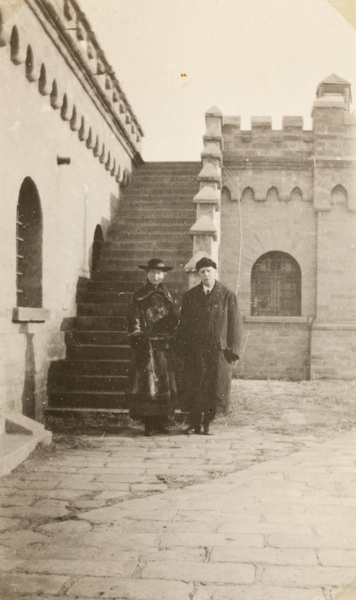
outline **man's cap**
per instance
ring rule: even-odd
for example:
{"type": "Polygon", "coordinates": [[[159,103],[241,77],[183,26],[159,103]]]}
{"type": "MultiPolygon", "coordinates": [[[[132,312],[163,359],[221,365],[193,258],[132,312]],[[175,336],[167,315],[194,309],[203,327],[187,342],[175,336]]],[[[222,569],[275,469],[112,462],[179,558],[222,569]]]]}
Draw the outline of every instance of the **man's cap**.
{"type": "Polygon", "coordinates": [[[153,258],[148,261],[147,265],[139,265],[139,268],[145,270],[145,271],[154,270],[160,270],[164,272],[170,271],[174,268],[170,266],[166,266],[162,260],[163,259],[157,258],[153,258]]]}
{"type": "Polygon", "coordinates": [[[201,268],[208,267],[212,267],[217,270],[217,266],[215,262],[211,259],[207,257],[202,257],[196,264],[196,269],[198,272],[201,268]]]}

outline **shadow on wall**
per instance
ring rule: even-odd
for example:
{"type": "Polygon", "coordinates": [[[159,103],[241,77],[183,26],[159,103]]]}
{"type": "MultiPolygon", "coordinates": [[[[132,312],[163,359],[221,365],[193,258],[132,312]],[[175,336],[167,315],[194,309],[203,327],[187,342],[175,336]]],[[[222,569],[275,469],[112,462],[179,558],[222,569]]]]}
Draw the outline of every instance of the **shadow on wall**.
{"type": "Polygon", "coordinates": [[[34,334],[28,332],[28,325],[26,324],[20,328],[20,332],[24,334],[26,339],[25,362],[25,367],[24,382],[22,396],[22,414],[28,418],[35,419],[36,389],[35,373],[36,373],[34,342],[34,334]]]}

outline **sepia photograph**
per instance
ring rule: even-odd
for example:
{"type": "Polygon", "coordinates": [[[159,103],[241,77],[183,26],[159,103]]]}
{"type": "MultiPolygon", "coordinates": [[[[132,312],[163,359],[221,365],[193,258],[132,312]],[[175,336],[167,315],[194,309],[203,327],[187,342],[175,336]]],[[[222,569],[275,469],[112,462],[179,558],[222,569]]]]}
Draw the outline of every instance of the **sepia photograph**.
{"type": "Polygon", "coordinates": [[[1,247],[0,344],[0,600],[356,600],[356,108],[356,0],[0,0],[1,247]]]}

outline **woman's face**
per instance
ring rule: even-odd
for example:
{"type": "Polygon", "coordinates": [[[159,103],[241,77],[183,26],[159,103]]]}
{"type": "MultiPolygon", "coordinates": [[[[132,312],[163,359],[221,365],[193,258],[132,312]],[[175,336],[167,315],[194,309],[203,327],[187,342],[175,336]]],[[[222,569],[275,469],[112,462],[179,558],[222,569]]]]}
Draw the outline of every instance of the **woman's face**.
{"type": "Polygon", "coordinates": [[[148,271],[147,276],[148,280],[152,285],[157,286],[163,281],[165,274],[164,272],[158,269],[153,269],[148,271]]]}

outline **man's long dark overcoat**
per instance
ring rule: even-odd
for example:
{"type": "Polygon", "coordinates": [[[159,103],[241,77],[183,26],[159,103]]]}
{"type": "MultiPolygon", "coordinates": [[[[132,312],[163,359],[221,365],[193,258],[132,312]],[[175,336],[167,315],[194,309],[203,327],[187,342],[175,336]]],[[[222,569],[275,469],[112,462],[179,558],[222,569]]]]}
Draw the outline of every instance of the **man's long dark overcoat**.
{"type": "Polygon", "coordinates": [[[223,412],[229,409],[231,381],[233,362],[239,358],[239,351],[241,339],[241,320],[236,295],[221,283],[216,281],[212,292],[206,297],[202,283],[184,293],[177,336],[177,348],[183,364],[182,380],[183,396],[182,400],[183,408],[191,412],[205,412],[209,410],[214,417],[216,411],[223,412]]]}

